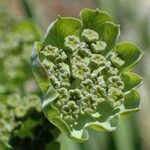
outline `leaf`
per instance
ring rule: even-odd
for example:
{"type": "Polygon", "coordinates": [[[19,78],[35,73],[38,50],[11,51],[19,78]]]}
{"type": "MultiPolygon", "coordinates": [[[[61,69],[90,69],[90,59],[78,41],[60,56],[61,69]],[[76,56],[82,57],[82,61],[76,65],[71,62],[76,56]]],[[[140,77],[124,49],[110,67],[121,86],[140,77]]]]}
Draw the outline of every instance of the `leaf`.
{"type": "Polygon", "coordinates": [[[88,133],[86,129],[76,130],[71,130],[71,129],[65,121],[60,118],[60,114],[59,110],[55,108],[52,104],[51,104],[44,106],[43,109],[44,114],[49,121],[60,129],[61,131],[62,132],[66,134],[71,138],[79,142],[83,142],[87,140],[89,136],[88,137],[88,133]]]}
{"type": "Polygon", "coordinates": [[[44,113],[44,114],[49,121],[60,129],[61,131],[62,132],[68,135],[69,137],[70,135],[70,127],[66,124],[67,123],[60,118],[60,114],[59,110],[55,108],[52,104],[48,104],[46,105],[42,108],[42,109],[44,113]]]}
{"type": "Polygon", "coordinates": [[[98,122],[100,121],[93,122],[86,124],[86,128],[90,128],[95,130],[99,132],[101,131],[102,132],[106,132],[107,131],[108,132],[113,131],[118,127],[119,123],[119,117],[117,115],[110,117],[107,121],[103,122],[98,122]]]}
{"type": "Polygon", "coordinates": [[[38,52],[39,51],[41,50],[41,43],[36,42],[33,49],[31,59],[33,73],[38,83],[44,94],[46,93],[46,95],[50,95],[51,99],[51,101],[57,98],[59,94],[57,92],[53,87],[50,81],[47,73],[45,69],[42,65],[39,59],[38,52]]]}
{"type": "Polygon", "coordinates": [[[42,107],[43,111],[46,116],[46,117],[51,118],[53,118],[60,115],[59,110],[52,106],[50,105],[52,104],[48,104],[46,105],[45,105],[42,107]]]}
{"type": "Polygon", "coordinates": [[[71,138],[72,138],[78,142],[84,142],[88,140],[89,136],[88,131],[84,128],[80,130],[75,130],[71,131],[71,138]]]}
{"type": "Polygon", "coordinates": [[[134,89],[132,90],[128,93],[125,95],[125,98],[123,104],[124,107],[121,111],[121,115],[125,115],[123,114],[127,115],[137,111],[141,109],[139,108],[140,104],[140,94],[134,89]]]}
{"type": "Polygon", "coordinates": [[[70,128],[66,122],[59,117],[55,117],[51,119],[51,122],[61,130],[61,132],[65,133],[66,135],[70,136],[70,131],[71,133],[70,128]]]}
{"type": "Polygon", "coordinates": [[[121,74],[121,79],[124,83],[124,92],[126,92],[132,90],[132,89],[137,87],[138,86],[142,83],[142,78],[136,74],[134,73],[128,72],[124,72],[122,73],[121,74]]]}
{"type": "Polygon", "coordinates": [[[114,51],[118,53],[120,55],[118,56],[122,58],[121,59],[125,61],[125,64],[119,69],[122,70],[126,68],[131,66],[132,65],[133,65],[140,60],[142,55],[142,51],[134,44],[129,42],[124,42],[117,44],[115,48],[114,47],[114,51]]]}
{"type": "Polygon", "coordinates": [[[99,104],[97,109],[97,113],[98,112],[100,113],[100,117],[95,120],[97,121],[92,121],[87,123],[86,126],[87,128],[91,128],[97,131],[111,131],[115,130],[118,126],[119,122],[119,119],[117,115],[118,112],[115,112],[115,111],[111,102],[107,100],[108,101],[105,101],[99,104]]]}
{"type": "Polygon", "coordinates": [[[41,31],[35,23],[31,20],[26,20],[28,21],[24,21],[22,22],[17,24],[14,29],[14,32],[19,33],[32,32],[33,35],[35,35],[35,39],[38,40],[42,39],[41,38],[41,31]]]}
{"type": "Polygon", "coordinates": [[[99,33],[99,35],[100,37],[103,31],[103,27],[106,21],[111,21],[111,17],[105,12],[97,10],[99,9],[95,10],[91,10],[86,8],[87,9],[83,9],[80,13],[80,16],[83,24],[83,28],[86,29],[86,28],[91,29],[99,33]]]}
{"type": "Polygon", "coordinates": [[[59,17],[56,21],[51,24],[50,25],[48,29],[45,37],[43,42],[42,43],[42,47],[45,47],[47,45],[51,45],[59,48],[63,48],[64,46],[64,38],[69,35],[76,35],[78,36],[80,32],[82,27],[81,28],[81,24],[80,20],[74,18],[68,17],[59,17]]]}
{"type": "Polygon", "coordinates": [[[119,114],[124,117],[125,117],[130,115],[141,110],[141,108],[134,108],[136,109],[131,109],[125,110],[119,114]]]}
{"type": "Polygon", "coordinates": [[[118,115],[116,115],[114,116],[110,119],[109,120],[111,128],[113,128],[114,131],[119,125],[119,119],[118,115]]]}
{"type": "Polygon", "coordinates": [[[109,52],[114,45],[116,40],[120,33],[120,29],[119,25],[117,25],[111,22],[107,21],[104,25],[104,28],[102,33],[101,40],[105,41],[107,44],[106,50],[103,52],[106,54],[109,52]]]}
{"type": "Polygon", "coordinates": [[[32,69],[33,73],[36,78],[37,82],[38,80],[39,85],[43,92],[43,93],[46,92],[49,87],[50,85],[51,87],[51,84],[49,80],[48,75],[46,71],[42,65],[39,59],[38,52],[39,50],[40,52],[41,47],[41,43],[35,43],[34,47],[32,51],[31,61],[32,65],[32,69]]]}
{"type": "Polygon", "coordinates": [[[138,108],[140,103],[140,95],[136,90],[132,90],[127,94],[125,96],[124,105],[125,109],[131,109],[138,108]]]}
{"type": "Polygon", "coordinates": [[[34,120],[30,118],[29,118],[21,124],[20,128],[19,128],[14,131],[14,135],[19,137],[23,137],[21,138],[25,137],[30,136],[28,137],[33,137],[33,133],[32,132],[33,128],[37,125],[37,121],[34,120]]]}
{"type": "Polygon", "coordinates": [[[112,103],[108,100],[105,100],[105,101],[99,104],[97,108],[97,113],[98,111],[101,115],[100,118],[100,122],[102,122],[106,121],[109,117],[110,116],[111,116],[114,110],[112,103]]]}

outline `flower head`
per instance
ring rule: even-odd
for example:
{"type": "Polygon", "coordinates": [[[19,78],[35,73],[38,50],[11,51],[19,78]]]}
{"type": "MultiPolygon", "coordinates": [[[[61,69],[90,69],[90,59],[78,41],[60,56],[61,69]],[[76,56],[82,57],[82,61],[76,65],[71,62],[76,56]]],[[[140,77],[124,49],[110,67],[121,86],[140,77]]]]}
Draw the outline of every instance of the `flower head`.
{"type": "Polygon", "coordinates": [[[131,66],[137,62],[141,56],[141,50],[134,44],[126,42],[115,45],[115,42],[119,34],[119,26],[112,23],[109,15],[98,10],[93,10],[85,9],[81,11],[81,21],[74,18],[62,18],[60,17],[50,26],[43,42],[35,43],[35,46],[33,50],[32,58],[33,72],[44,94],[43,107],[43,112],[50,122],[57,126],[61,131],[66,133],[70,137],[80,140],[86,140],[88,137],[87,128],[91,128],[100,131],[102,130],[109,131],[115,130],[118,125],[119,115],[138,110],[140,97],[138,93],[134,88],[140,84],[142,80],[139,76],[130,72],[126,72],[127,68],[131,66]]]}
{"type": "MultiPolygon", "coordinates": [[[[1,102],[0,103],[0,128],[1,128],[0,132],[0,136],[1,142],[5,144],[6,147],[10,148],[13,145],[10,145],[10,139],[16,135],[12,134],[16,131],[18,132],[22,132],[22,126],[24,131],[26,130],[26,124],[25,126],[27,120],[30,120],[30,123],[32,123],[32,113],[36,113],[37,114],[41,112],[41,102],[40,98],[35,95],[30,95],[22,97],[18,94],[12,94],[7,97],[5,97],[6,101],[5,103],[1,102]],[[31,117],[28,117],[29,116],[31,117]]],[[[39,124],[34,122],[34,126],[38,125],[39,124]]],[[[28,130],[30,129],[28,128],[27,128],[28,130]]],[[[31,127],[33,127],[32,125],[31,127]]],[[[26,136],[25,134],[24,136],[26,136]]]]}

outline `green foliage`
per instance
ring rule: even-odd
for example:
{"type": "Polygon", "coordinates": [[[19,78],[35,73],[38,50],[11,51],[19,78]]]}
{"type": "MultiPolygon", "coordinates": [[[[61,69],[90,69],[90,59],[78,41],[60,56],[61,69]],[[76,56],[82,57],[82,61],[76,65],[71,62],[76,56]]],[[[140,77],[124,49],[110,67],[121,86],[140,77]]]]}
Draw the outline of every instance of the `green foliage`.
{"type": "Polygon", "coordinates": [[[141,57],[142,53],[140,49],[134,44],[126,42],[115,45],[116,40],[120,32],[119,30],[119,26],[111,22],[111,18],[107,13],[97,10],[83,9],[80,14],[81,18],[81,21],[74,18],[66,18],[60,17],[53,23],[49,27],[44,40],[35,44],[32,55],[32,65],[34,74],[44,95],[42,108],[45,115],[51,123],[57,126],[62,132],[66,133],[69,137],[74,138],[80,141],[84,141],[88,139],[88,134],[87,129],[91,128],[97,131],[113,131],[118,127],[120,114],[126,113],[127,114],[139,108],[139,102],[140,98],[138,92],[134,90],[143,80],[135,74],[126,71],[125,69],[136,63],[141,57]]]}
{"type": "Polygon", "coordinates": [[[35,109],[35,111],[40,112],[41,110],[41,102],[39,98],[33,95],[27,96],[22,98],[18,95],[10,95],[10,96],[4,98],[5,103],[1,104],[0,102],[0,108],[1,106],[0,113],[0,118],[1,116],[0,123],[1,124],[0,137],[1,141],[3,142],[7,145],[11,147],[9,144],[9,142],[11,134],[14,130],[16,128],[23,125],[20,123],[22,123],[21,118],[25,118],[31,109],[35,109]],[[32,102],[34,103],[31,103],[32,102]]]}
{"type": "Polygon", "coordinates": [[[35,24],[34,23],[30,21],[25,21],[27,22],[20,22],[16,24],[11,28],[9,32],[5,31],[0,39],[0,46],[1,44],[0,51],[0,61],[1,65],[0,69],[1,73],[0,80],[0,94],[7,93],[9,93],[17,90],[18,86],[20,87],[25,81],[32,77],[32,73],[30,67],[30,55],[33,43],[36,40],[40,40],[40,36],[39,31],[35,24]]]}
{"type": "MultiPolygon", "coordinates": [[[[12,18],[6,18],[0,10],[0,17],[2,14],[4,22],[0,22],[0,32],[3,34],[0,34],[0,61],[1,65],[0,70],[0,150],[12,149],[16,150],[31,149],[41,150],[52,149],[54,142],[57,149],[61,146],[55,141],[59,133],[55,127],[47,121],[47,120],[43,115],[41,108],[41,99],[36,95],[40,95],[36,87],[32,89],[30,86],[33,86],[34,82],[32,73],[30,65],[30,55],[34,41],[37,41],[41,39],[40,31],[38,27],[30,20],[22,21],[16,20],[8,26],[5,25],[10,24],[12,18]]],[[[7,11],[3,11],[7,14],[7,11]]]]}
{"type": "MultiPolygon", "coordinates": [[[[40,98],[34,95],[30,95],[22,97],[19,96],[21,95],[10,95],[7,97],[5,97],[5,103],[0,103],[0,118],[1,116],[0,123],[1,128],[0,133],[0,141],[5,145],[4,147],[9,149],[10,148],[11,148],[15,150],[23,149],[28,147],[30,149],[42,149],[40,148],[46,149],[47,145],[51,145],[55,139],[58,135],[58,133],[55,127],[50,124],[49,123],[44,117],[41,112],[41,102],[40,98]]],[[[59,144],[55,142],[56,146],[59,147],[59,144]]]]}

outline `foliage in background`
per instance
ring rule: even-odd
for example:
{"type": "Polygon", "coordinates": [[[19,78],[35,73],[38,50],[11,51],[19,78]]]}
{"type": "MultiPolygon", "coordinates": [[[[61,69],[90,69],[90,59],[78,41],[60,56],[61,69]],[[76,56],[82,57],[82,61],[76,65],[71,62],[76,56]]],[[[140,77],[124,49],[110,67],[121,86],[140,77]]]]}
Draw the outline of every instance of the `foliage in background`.
{"type": "Polygon", "coordinates": [[[34,84],[33,77],[30,65],[30,56],[33,45],[33,43],[41,38],[41,33],[38,27],[31,20],[25,21],[14,18],[3,8],[0,13],[3,22],[1,22],[0,27],[0,61],[1,65],[0,70],[0,128],[0,149],[3,150],[7,149],[22,150],[26,149],[33,150],[33,149],[40,150],[55,148],[53,149],[59,149],[59,144],[55,140],[59,134],[57,130],[53,125],[49,124],[42,114],[41,109],[41,99],[37,95],[41,96],[36,87],[29,91],[28,88],[31,89],[32,84],[34,84]],[[12,23],[10,27],[5,25],[12,23]],[[14,19],[15,21],[11,23],[14,19]]]}

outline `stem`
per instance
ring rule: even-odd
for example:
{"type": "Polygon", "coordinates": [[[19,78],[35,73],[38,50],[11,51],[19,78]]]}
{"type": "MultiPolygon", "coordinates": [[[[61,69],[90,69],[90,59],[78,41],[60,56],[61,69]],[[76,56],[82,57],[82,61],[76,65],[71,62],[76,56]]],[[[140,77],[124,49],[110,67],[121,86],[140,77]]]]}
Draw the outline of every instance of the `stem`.
{"type": "Polygon", "coordinates": [[[27,17],[32,18],[34,18],[33,9],[31,6],[31,3],[27,0],[20,0],[21,2],[27,17]]]}

